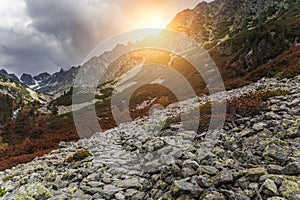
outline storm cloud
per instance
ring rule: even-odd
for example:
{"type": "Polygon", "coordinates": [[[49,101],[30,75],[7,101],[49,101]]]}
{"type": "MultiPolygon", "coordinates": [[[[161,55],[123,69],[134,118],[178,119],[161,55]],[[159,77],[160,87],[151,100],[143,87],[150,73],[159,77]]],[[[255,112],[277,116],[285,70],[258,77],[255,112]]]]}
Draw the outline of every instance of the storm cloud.
{"type": "Polygon", "coordinates": [[[104,40],[113,35],[136,28],[140,28],[139,19],[144,17],[145,12],[150,12],[155,11],[160,14],[162,19],[169,21],[181,10],[194,7],[201,0],[75,0],[53,0],[49,1],[33,0],[2,0],[0,3],[0,15],[1,19],[0,26],[0,68],[4,68],[19,75],[25,72],[35,74],[46,71],[52,73],[56,71],[61,67],[66,69],[70,67],[79,65],[84,57],[99,43],[104,40]]]}

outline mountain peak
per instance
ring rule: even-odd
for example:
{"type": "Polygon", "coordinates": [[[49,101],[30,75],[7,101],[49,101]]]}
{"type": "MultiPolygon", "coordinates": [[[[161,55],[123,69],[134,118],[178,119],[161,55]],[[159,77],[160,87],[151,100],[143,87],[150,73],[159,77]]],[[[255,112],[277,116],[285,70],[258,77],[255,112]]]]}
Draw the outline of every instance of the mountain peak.
{"type": "Polygon", "coordinates": [[[30,74],[24,73],[23,73],[20,80],[25,84],[28,86],[32,86],[36,84],[33,78],[30,74]]]}
{"type": "Polygon", "coordinates": [[[0,72],[0,74],[15,81],[16,81],[20,82],[19,78],[14,74],[9,74],[5,69],[1,69],[0,72]]]}
{"type": "Polygon", "coordinates": [[[65,68],[61,68],[59,72],[61,73],[66,71],[63,69],[65,68]]]}
{"type": "Polygon", "coordinates": [[[43,81],[47,79],[51,76],[49,73],[45,72],[44,73],[40,73],[39,75],[33,77],[34,80],[39,81],[43,81]]]}

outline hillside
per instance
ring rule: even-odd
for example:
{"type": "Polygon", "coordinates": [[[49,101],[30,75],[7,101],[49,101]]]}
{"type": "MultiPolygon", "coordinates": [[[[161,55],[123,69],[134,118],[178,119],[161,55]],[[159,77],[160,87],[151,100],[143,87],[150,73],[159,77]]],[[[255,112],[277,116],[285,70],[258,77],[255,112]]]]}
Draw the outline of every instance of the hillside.
{"type": "Polygon", "coordinates": [[[63,140],[68,141],[73,141],[78,139],[73,122],[71,113],[61,116],[54,116],[47,107],[48,103],[51,99],[50,96],[38,93],[19,82],[1,75],[0,76],[0,170],[13,167],[18,164],[31,161],[34,157],[39,156],[56,148],[59,142],[63,140]],[[65,127],[65,123],[71,124],[67,127],[65,127]]]}
{"type": "Polygon", "coordinates": [[[1,106],[0,123],[1,125],[5,124],[8,120],[10,118],[15,117],[14,115],[13,117],[15,111],[23,106],[27,104],[45,104],[47,100],[47,97],[43,95],[37,93],[19,82],[2,75],[0,75],[0,96],[1,106]]]}
{"type": "MultiPolygon", "coordinates": [[[[201,3],[193,9],[186,10],[178,14],[168,26],[167,29],[178,31],[193,38],[206,48],[219,68],[227,90],[240,87],[256,81],[264,77],[277,77],[281,79],[294,77],[300,73],[299,61],[300,55],[300,47],[298,43],[299,29],[299,1],[258,1],[254,2],[245,0],[237,2],[233,1],[218,0],[211,3],[201,3]],[[238,8],[242,5],[242,10],[238,8]]],[[[191,84],[197,95],[201,96],[208,93],[206,86],[200,74],[194,70],[191,65],[178,56],[159,50],[148,49],[132,52],[119,58],[105,69],[103,78],[107,83],[99,87],[96,96],[96,110],[102,130],[106,130],[116,126],[111,110],[111,95],[121,77],[134,67],[141,64],[159,63],[170,67],[181,73],[191,84]]],[[[79,68],[73,68],[67,71],[63,70],[52,75],[33,77],[34,81],[40,81],[40,85],[37,90],[43,92],[56,94],[64,92],[64,94],[50,102],[47,107],[53,110],[57,110],[58,114],[70,114],[72,101],[72,90],[71,86],[76,73],[79,69],[95,72],[97,67],[106,57],[112,56],[121,50],[135,46],[148,41],[142,41],[125,45],[118,45],[111,51],[93,58],[79,68]]],[[[134,119],[148,115],[151,107],[156,104],[166,106],[179,100],[168,90],[156,84],[144,86],[134,93],[130,101],[129,110],[120,110],[124,114],[129,112],[134,119]]],[[[147,70],[137,74],[133,82],[143,80],[145,76],[159,82],[171,82],[184,92],[185,88],[176,82],[165,70],[147,70]]],[[[120,88],[131,90],[128,86],[124,85],[120,88]]],[[[89,104],[93,102],[85,102],[89,104]]]]}
{"type": "MultiPolygon", "coordinates": [[[[219,1],[201,3],[193,9],[186,10],[178,14],[168,26],[167,29],[186,34],[195,40],[206,49],[217,65],[227,90],[247,85],[260,79],[266,77],[290,78],[299,74],[299,53],[300,47],[298,41],[300,33],[300,5],[298,1],[249,1],[245,0],[239,1],[219,1]]],[[[109,97],[119,80],[137,65],[158,63],[170,67],[181,73],[190,83],[197,95],[201,96],[208,93],[206,85],[200,74],[186,61],[177,55],[157,49],[145,49],[132,52],[120,57],[105,69],[96,69],[106,58],[114,56],[117,52],[138,47],[149,40],[159,40],[161,36],[157,36],[134,43],[130,43],[126,45],[118,45],[111,51],[90,59],[81,68],[88,73],[97,72],[104,74],[101,78],[110,83],[106,86],[112,90],[108,93],[109,97]]],[[[133,118],[147,115],[151,107],[156,104],[168,105],[177,101],[173,94],[158,85],[153,84],[142,87],[134,93],[130,101],[129,111],[123,109],[123,113],[130,112],[133,118]],[[148,100],[152,102],[142,109],[137,109],[139,105],[145,104],[148,100]]],[[[184,86],[174,80],[173,76],[165,71],[158,69],[140,71],[134,78],[126,81],[126,83],[143,81],[146,77],[160,83],[173,83],[174,87],[181,88],[181,92],[185,90],[184,86]]],[[[116,125],[109,111],[111,104],[107,103],[97,103],[97,115],[101,119],[100,124],[104,127],[112,127],[116,125]]],[[[124,84],[121,88],[129,91],[134,87],[124,84]]]]}
{"type": "MultiPolygon", "coordinates": [[[[195,40],[206,49],[216,64],[222,76],[225,86],[227,90],[244,86],[265,77],[278,77],[282,78],[289,77],[299,74],[299,55],[299,47],[298,38],[300,34],[300,18],[299,14],[300,10],[300,5],[298,1],[249,1],[245,0],[237,1],[231,1],[220,0],[209,3],[205,2],[201,3],[193,9],[189,9],[182,12],[177,15],[168,26],[167,29],[179,32],[187,35],[195,40]]],[[[124,75],[136,66],[147,64],[158,63],[172,68],[181,73],[189,82],[195,91],[197,95],[208,94],[206,85],[201,76],[188,62],[176,55],[156,49],[147,49],[135,51],[121,57],[116,60],[106,69],[96,69],[108,57],[113,56],[119,52],[128,49],[137,48],[148,40],[159,40],[161,36],[157,36],[133,43],[125,45],[118,45],[111,51],[93,58],[86,62],[82,67],[82,71],[91,72],[98,72],[103,75],[99,80],[116,83],[124,75]]],[[[164,83],[174,82],[173,78],[165,73],[158,70],[149,70],[138,73],[134,81],[142,80],[144,76],[150,77],[154,80],[163,80],[164,83]]],[[[157,89],[156,85],[151,89],[140,89],[144,97],[154,99],[153,95],[157,89]]],[[[168,96],[169,100],[167,104],[176,101],[170,94],[162,94],[148,107],[158,103],[162,96],[168,96]]],[[[143,98],[133,97],[135,104],[143,104],[143,98]]],[[[125,86],[129,91],[131,87],[125,86]]],[[[131,110],[135,110],[134,105],[131,110]]],[[[180,84],[176,87],[182,87],[180,84]]]]}
{"type": "MultiPolygon", "coordinates": [[[[300,5],[299,1],[251,1],[243,0],[239,1],[223,0],[218,0],[211,3],[201,3],[195,8],[191,10],[185,10],[177,15],[167,28],[171,30],[178,31],[188,35],[200,43],[210,54],[218,66],[224,80],[230,80],[235,81],[236,78],[246,77],[245,84],[249,81],[258,80],[266,75],[261,74],[259,68],[266,64],[292,47],[299,46],[300,25],[300,5]],[[249,74],[256,76],[255,80],[250,78],[249,74]]],[[[288,63],[282,65],[274,70],[265,69],[266,72],[273,71],[268,77],[275,76],[284,70],[288,63]]]]}

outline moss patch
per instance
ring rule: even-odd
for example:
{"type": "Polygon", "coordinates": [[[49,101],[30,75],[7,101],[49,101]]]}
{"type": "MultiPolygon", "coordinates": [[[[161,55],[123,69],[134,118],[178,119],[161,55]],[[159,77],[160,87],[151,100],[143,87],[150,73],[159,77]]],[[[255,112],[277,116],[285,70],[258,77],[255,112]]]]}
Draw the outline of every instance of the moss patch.
{"type": "Polygon", "coordinates": [[[4,182],[8,181],[17,176],[21,176],[20,175],[18,172],[17,174],[13,174],[5,177],[3,178],[2,179],[3,183],[4,182]]]}
{"type": "Polygon", "coordinates": [[[87,150],[79,150],[71,156],[66,159],[66,162],[70,163],[74,161],[77,162],[83,160],[88,157],[92,156],[92,154],[87,150]]]}
{"type": "Polygon", "coordinates": [[[1,187],[0,188],[0,197],[4,197],[6,193],[5,189],[1,187]]]}

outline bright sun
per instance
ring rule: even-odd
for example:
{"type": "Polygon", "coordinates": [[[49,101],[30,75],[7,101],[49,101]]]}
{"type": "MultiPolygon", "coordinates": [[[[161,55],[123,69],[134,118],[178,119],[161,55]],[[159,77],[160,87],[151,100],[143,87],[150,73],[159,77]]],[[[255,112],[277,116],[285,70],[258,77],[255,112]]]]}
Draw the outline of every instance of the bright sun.
{"type": "Polygon", "coordinates": [[[163,19],[162,17],[158,16],[151,16],[149,19],[145,20],[145,23],[143,28],[160,28],[162,29],[166,27],[168,22],[164,20],[163,19]]]}
{"type": "Polygon", "coordinates": [[[156,28],[163,29],[168,25],[169,21],[170,20],[165,18],[167,17],[160,12],[149,9],[151,10],[144,11],[144,13],[140,15],[139,14],[138,20],[137,18],[135,24],[131,24],[137,28],[156,28]]]}

